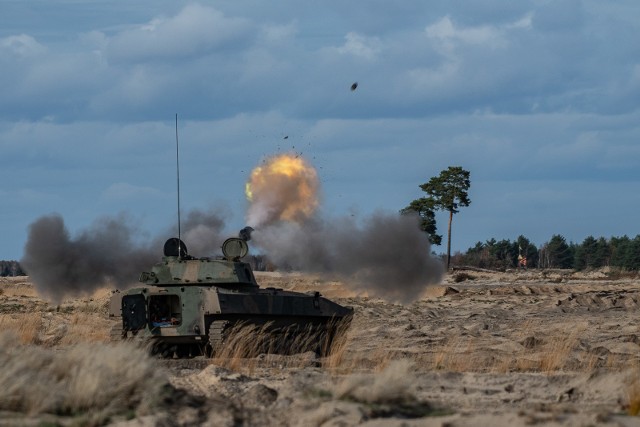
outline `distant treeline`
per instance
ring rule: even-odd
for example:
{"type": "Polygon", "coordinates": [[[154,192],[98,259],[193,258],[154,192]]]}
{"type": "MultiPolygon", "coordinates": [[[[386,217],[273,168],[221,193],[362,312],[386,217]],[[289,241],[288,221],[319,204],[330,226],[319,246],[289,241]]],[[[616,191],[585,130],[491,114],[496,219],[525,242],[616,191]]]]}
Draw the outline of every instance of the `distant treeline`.
{"type": "Polygon", "coordinates": [[[516,268],[519,264],[519,256],[526,258],[528,268],[560,268],[580,270],[607,267],[613,267],[625,270],[640,271],[640,234],[633,238],[626,237],[596,238],[592,236],[586,237],[582,243],[567,242],[562,235],[553,235],[550,240],[538,248],[525,237],[520,236],[513,242],[507,239],[497,241],[493,239],[478,243],[464,253],[456,253],[453,259],[453,265],[467,265],[481,268],[494,269],[516,268]]]}
{"type": "MultiPolygon", "coordinates": [[[[504,269],[517,268],[519,264],[519,257],[526,258],[527,268],[559,268],[580,270],[607,267],[613,267],[625,270],[636,271],[640,270],[640,234],[633,238],[626,237],[596,238],[589,236],[580,243],[567,242],[562,235],[553,235],[549,241],[545,243],[539,248],[525,237],[521,235],[515,241],[490,239],[485,242],[478,242],[464,253],[457,252],[452,258],[452,265],[463,265],[489,269],[504,269]]],[[[278,269],[288,269],[288,266],[274,266],[264,255],[252,255],[245,259],[255,271],[274,271],[278,269]]],[[[22,276],[27,275],[17,261],[0,261],[0,276],[22,276]]]]}
{"type": "Polygon", "coordinates": [[[11,276],[25,276],[26,274],[17,261],[0,261],[0,276],[4,277],[11,276]]]}

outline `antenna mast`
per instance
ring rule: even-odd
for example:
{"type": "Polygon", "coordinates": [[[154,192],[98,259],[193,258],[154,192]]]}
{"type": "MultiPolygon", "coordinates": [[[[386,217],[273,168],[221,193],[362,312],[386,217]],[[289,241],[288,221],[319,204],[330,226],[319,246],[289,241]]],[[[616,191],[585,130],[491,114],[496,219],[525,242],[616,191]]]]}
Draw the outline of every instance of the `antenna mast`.
{"type": "Polygon", "coordinates": [[[179,161],[179,150],[178,127],[178,116],[176,112],[175,119],[175,124],[176,146],[176,160],[177,182],[177,204],[178,226],[178,258],[181,258],[182,253],[182,249],[181,247],[182,243],[181,238],[181,229],[180,206],[180,184],[179,161]]]}

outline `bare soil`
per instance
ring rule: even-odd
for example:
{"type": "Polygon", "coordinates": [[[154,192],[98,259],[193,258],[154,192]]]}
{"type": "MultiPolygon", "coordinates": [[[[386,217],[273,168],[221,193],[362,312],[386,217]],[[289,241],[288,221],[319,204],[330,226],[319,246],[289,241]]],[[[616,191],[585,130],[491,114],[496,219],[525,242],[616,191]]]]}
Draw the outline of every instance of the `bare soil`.
{"type": "MultiPolygon", "coordinates": [[[[451,272],[440,285],[428,288],[421,299],[405,306],[352,292],[346,284],[303,274],[256,273],[260,286],[271,286],[303,292],[319,290],[324,296],[355,309],[355,316],[346,337],[345,345],[323,360],[310,353],[291,356],[264,355],[251,359],[148,359],[164,376],[167,386],[154,404],[110,411],[100,418],[92,418],[79,409],[72,413],[25,411],[8,405],[8,397],[0,392],[0,425],[81,425],[156,426],[226,425],[351,426],[571,425],[640,426],[640,417],[630,415],[640,403],[640,279],[632,275],[620,277],[609,272],[529,271],[499,273],[467,271],[451,272]]],[[[56,354],[76,351],[78,344],[93,343],[110,352],[108,309],[109,289],[55,306],[39,298],[28,278],[4,278],[0,280],[0,328],[14,333],[12,341],[24,353],[45,349],[56,354]]],[[[12,378],[6,365],[0,367],[0,378],[12,378]]]]}

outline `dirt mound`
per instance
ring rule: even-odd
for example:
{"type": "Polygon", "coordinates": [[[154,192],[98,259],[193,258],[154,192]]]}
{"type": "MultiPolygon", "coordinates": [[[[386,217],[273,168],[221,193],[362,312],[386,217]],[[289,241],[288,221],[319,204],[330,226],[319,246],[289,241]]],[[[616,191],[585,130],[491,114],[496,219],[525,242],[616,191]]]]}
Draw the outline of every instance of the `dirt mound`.
{"type": "Polygon", "coordinates": [[[640,291],[636,290],[602,290],[600,291],[592,291],[578,294],[572,293],[567,297],[558,301],[557,305],[564,311],[573,310],[599,311],[612,310],[638,311],[640,308],[640,291]]]}

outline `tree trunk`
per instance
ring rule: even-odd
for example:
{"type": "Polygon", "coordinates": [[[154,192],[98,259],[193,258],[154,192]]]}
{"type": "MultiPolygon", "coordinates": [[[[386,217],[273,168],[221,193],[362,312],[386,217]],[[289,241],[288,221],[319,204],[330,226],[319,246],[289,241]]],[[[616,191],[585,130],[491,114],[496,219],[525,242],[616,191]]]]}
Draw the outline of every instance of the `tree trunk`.
{"type": "Polygon", "coordinates": [[[450,211],[448,227],[448,233],[447,254],[447,270],[449,270],[450,264],[451,241],[451,228],[453,213],[453,211],[450,211]]]}

